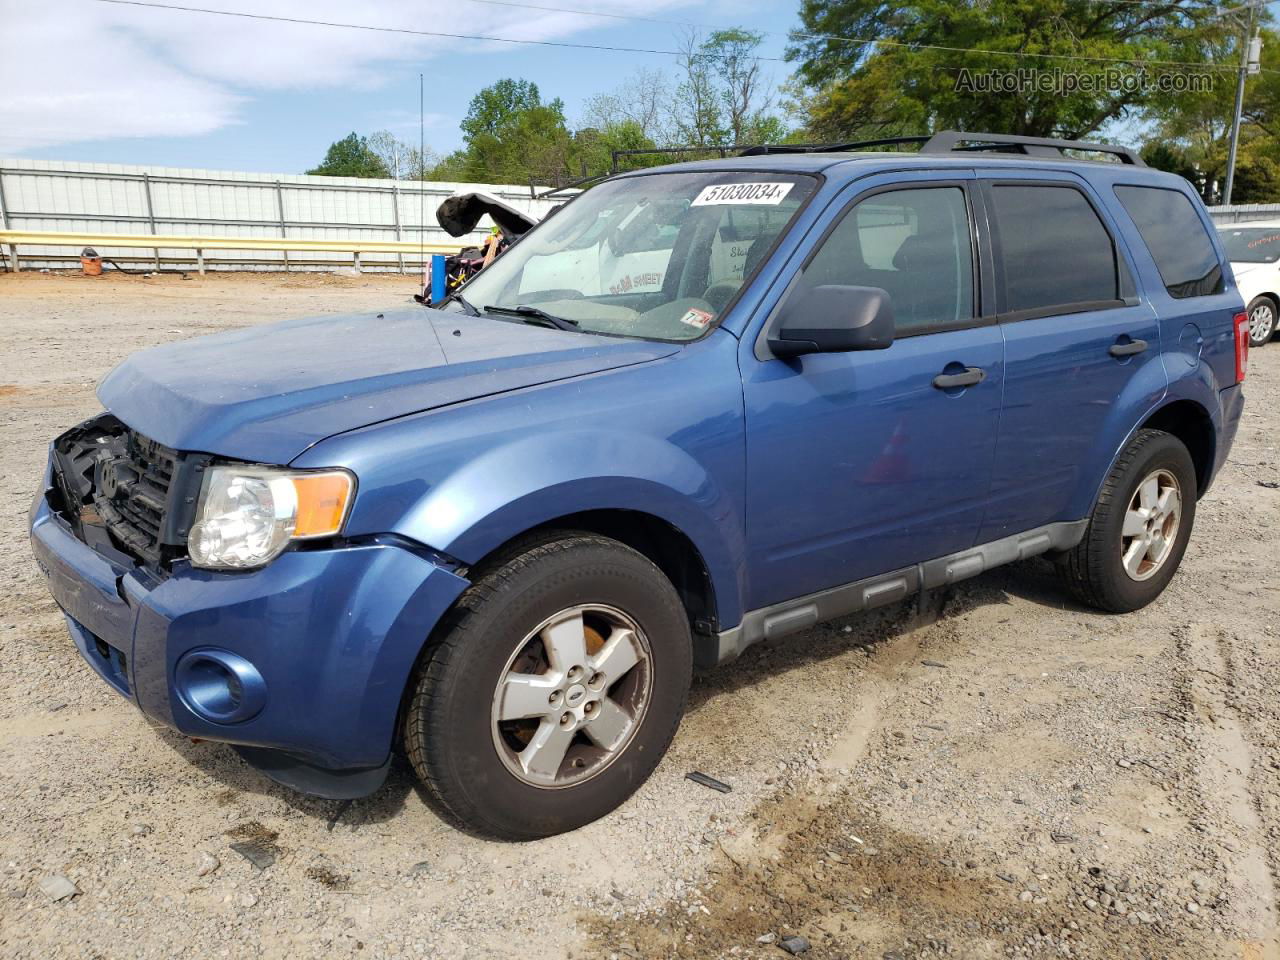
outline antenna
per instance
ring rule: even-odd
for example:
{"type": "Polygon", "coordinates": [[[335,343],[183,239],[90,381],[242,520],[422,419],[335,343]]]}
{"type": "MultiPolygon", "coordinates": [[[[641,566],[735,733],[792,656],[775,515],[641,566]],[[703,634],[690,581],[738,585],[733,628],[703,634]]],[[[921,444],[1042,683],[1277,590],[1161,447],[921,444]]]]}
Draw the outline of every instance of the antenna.
{"type": "Polygon", "coordinates": [[[425,112],[424,83],[423,74],[419,73],[420,113],[420,137],[418,167],[419,218],[420,256],[423,284],[423,292],[424,298],[428,293],[428,269],[425,254],[425,232],[426,228],[425,213],[425,136],[424,132],[425,122],[425,112]]]}

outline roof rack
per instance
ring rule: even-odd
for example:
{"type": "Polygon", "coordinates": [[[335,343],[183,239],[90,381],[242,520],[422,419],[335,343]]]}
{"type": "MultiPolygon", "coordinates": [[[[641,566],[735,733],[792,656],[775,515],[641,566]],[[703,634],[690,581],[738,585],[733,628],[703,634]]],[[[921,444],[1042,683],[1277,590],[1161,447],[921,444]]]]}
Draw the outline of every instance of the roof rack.
{"type": "Polygon", "coordinates": [[[1068,150],[1106,154],[1117,157],[1122,163],[1138,166],[1145,166],[1144,162],[1136,152],[1127,147],[1094,142],[988,133],[971,133],[959,131],[942,131],[929,138],[921,149],[921,153],[980,152],[1003,152],[1018,153],[1032,157],[1060,159],[1068,150]]]}
{"type": "Polygon", "coordinates": [[[743,150],[739,156],[754,156],[824,152],[849,152],[871,147],[910,144],[920,144],[920,153],[935,154],[958,152],[986,152],[1015,153],[1035,158],[1061,159],[1068,150],[1089,153],[1097,153],[1115,156],[1123,163],[1138,166],[1146,165],[1136,152],[1126,147],[1103,143],[1000,134],[942,131],[930,136],[904,136],[843,143],[760,145],[743,150]]]}
{"type": "Polygon", "coordinates": [[[739,155],[744,157],[783,154],[799,154],[819,152],[847,152],[869,147],[909,144],[925,145],[934,138],[926,136],[903,136],[851,142],[822,144],[786,144],[753,146],[742,151],[739,155]]]}

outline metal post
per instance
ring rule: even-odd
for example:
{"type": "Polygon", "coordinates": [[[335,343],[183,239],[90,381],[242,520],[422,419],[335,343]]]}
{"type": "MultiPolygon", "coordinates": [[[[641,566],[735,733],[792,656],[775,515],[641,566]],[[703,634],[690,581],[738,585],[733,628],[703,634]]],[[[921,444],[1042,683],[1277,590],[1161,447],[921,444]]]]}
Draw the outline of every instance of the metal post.
{"type": "MultiPolygon", "coordinates": [[[[7,230],[11,228],[8,212],[8,207],[3,188],[3,171],[0,171],[0,227],[7,230]]],[[[14,272],[19,272],[19,265],[17,248],[17,244],[10,244],[10,265],[9,269],[14,272]]]]}
{"type": "Polygon", "coordinates": [[[357,273],[361,273],[362,269],[361,260],[359,251],[355,251],[353,255],[354,259],[353,265],[357,273]]]}
{"type": "MultiPolygon", "coordinates": [[[[281,181],[275,181],[278,216],[281,233],[281,238],[286,238],[287,234],[284,207],[283,195],[281,181]]],[[[288,272],[290,268],[288,249],[282,250],[285,271],[288,272]]]]}
{"type": "Polygon", "coordinates": [[[1241,56],[1231,129],[1226,180],[1222,201],[1223,205],[1230,205],[1234,182],[1238,150],[1239,135],[1246,81],[1248,73],[1250,48],[1256,10],[1255,2],[1250,0],[1248,24],[1241,40],[1241,56]]]}
{"type": "Polygon", "coordinates": [[[199,275],[204,276],[206,271],[203,250],[197,247],[196,253],[199,275]]]}
{"type": "MultiPolygon", "coordinates": [[[[153,205],[151,186],[149,174],[144,172],[143,175],[144,194],[148,218],[152,235],[156,235],[157,231],[153,205]]],[[[160,270],[160,253],[159,248],[153,248],[155,267],[157,274],[160,270]]]]}
{"type": "Polygon", "coordinates": [[[430,300],[432,305],[438,305],[445,299],[447,290],[446,257],[440,254],[432,254],[430,262],[431,267],[430,274],[431,293],[430,300]]]}
{"type": "MultiPolygon", "coordinates": [[[[398,184],[393,184],[394,221],[395,229],[395,233],[397,241],[402,241],[402,229],[400,211],[400,194],[398,184]]],[[[405,272],[404,258],[403,253],[398,253],[397,257],[399,269],[399,273],[403,275],[405,272]]]]}

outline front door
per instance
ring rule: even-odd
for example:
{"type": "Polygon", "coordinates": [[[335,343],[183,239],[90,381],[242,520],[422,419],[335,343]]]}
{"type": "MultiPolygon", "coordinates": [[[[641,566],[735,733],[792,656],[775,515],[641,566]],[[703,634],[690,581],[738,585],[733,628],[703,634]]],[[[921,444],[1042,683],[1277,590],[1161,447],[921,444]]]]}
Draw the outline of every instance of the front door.
{"type": "Polygon", "coordinates": [[[835,284],[879,287],[889,291],[897,325],[895,343],[883,350],[774,358],[764,346],[745,347],[742,356],[746,413],[747,471],[747,535],[752,558],[748,605],[757,608],[965,549],[975,542],[987,498],[1001,402],[1004,350],[999,326],[981,318],[971,179],[898,181],[866,189],[813,228],[822,239],[784,295],[793,299],[814,285],[835,284]]]}

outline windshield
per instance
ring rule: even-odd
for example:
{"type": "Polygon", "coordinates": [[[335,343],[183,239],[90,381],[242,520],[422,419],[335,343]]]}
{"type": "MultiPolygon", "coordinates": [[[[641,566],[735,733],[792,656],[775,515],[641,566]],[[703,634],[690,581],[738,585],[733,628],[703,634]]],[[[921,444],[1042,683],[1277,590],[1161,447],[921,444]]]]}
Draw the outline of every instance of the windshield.
{"type": "Polygon", "coordinates": [[[1250,228],[1223,228],[1220,232],[1229,262],[1275,263],[1280,258],[1280,229],[1250,228]]]}
{"type": "Polygon", "coordinates": [[[546,322],[545,312],[581,331],[668,340],[697,339],[714,323],[816,186],[815,178],[767,172],[702,172],[646,175],[607,181],[581,195],[522,239],[463,288],[461,294],[475,309],[527,322],[546,322]],[[515,313],[520,306],[538,308],[515,313]]]}

